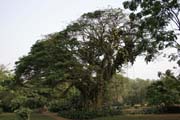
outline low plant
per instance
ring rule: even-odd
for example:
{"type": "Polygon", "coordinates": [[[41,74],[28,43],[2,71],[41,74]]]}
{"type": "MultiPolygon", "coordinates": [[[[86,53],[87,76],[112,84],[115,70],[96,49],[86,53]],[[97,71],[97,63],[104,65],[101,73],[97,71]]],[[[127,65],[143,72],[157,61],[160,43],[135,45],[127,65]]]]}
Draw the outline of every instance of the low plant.
{"type": "Polygon", "coordinates": [[[125,114],[159,114],[164,112],[164,108],[155,106],[151,106],[153,107],[148,107],[134,108],[124,109],[123,112],[125,114]]]}
{"type": "Polygon", "coordinates": [[[3,113],[3,108],[0,107],[0,114],[3,113]]]}
{"type": "Polygon", "coordinates": [[[17,120],[30,120],[30,115],[32,111],[28,108],[18,108],[20,109],[16,110],[15,111],[17,118],[17,120]]]}
{"type": "Polygon", "coordinates": [[[122,114],[122,111],[119,109],[106,109],[104,110],[77,110],[61,111],[60,110],[59,115],[63,117],[71,119],[76,119],[74,120],[79,119],[77,120],[91,119],[99,117],[103,117],[108,116],[118,115],[122,114]]]}

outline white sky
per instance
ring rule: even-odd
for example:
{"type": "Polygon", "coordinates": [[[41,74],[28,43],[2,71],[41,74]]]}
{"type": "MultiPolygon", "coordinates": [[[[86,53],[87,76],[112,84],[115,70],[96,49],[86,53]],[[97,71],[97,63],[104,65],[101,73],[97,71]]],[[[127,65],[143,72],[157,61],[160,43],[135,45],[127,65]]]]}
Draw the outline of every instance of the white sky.
{"type": "MultiPolygon", "coordinates": [[[[55,32],[60,31],[69,23],[74,20],[75,20],[79,17],[84,13],[98,9],[103,9],[109,6],[115,8],[122,7],[122,0],[0,0],[0,64],[10,65],[8,66],[13,69],[14,63],[19,58],[26,54],[30,51],[30,47],[34,44],[36,40],[41,39],[43,35],[55,32]]],[[[126,69],[126,76],[133,78],[137,77],[147,79],[147,78],[152,79],[157,79],[157,71],[165,71],[167,68],[172,67],[172,63],[170,63],[165,60],[161,59],[156,60],[155,63],[151,63],[147,65],[140,57],[132,68],[126,69]]]]}

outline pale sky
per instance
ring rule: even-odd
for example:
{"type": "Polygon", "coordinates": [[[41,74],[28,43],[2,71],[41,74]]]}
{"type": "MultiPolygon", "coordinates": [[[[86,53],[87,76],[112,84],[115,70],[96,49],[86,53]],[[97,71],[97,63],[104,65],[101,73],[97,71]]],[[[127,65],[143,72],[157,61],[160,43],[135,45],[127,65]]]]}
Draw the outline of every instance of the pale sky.
{"type": "MultiPolygon", "coordinates": [[[[104,9],[110,7],[115,8],[122,7],[122,0],[0,0],[0,64],[8,65],[8,67],[12,69],[14,66],[14,62],[18,60],[19,57],[21,57],[29,52],[31,47],[37,40],[42,38],[44,35],[55,32],[61,31],[70,22],[75,20],[79,17],[84,13],[92,11],[99,9],[104,9]]],[[[157,79],[157,71],[164,71],[170,67],[172,68],[172,64],[163,59],[159,59],[154,62],[147,65],[140,57],[133,67],[126,69],[126,76],[133,78],[138,78],[136,77],[147,79],[147,78],[152,79],[157,79]]]]}

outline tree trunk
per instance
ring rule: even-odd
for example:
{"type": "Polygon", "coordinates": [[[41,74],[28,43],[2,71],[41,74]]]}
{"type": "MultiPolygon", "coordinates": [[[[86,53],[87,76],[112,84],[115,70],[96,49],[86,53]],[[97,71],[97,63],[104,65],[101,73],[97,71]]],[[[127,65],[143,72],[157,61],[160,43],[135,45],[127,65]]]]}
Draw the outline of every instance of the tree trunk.
{"type": "Polygon", "coordinates": [[[95,105],[97,109],[101,109],[103,106],[104,92],[104,82],[102,78],[103,77],[101,77],[98,82],[97,87],[98,85],[97,90],[96,99],[95,103],[96,101],[95,105]]]}
{"type": "Polygon", "coordinates": [[[97,100],[96,98],[95,108],[100,109],[102,108],[103,104],[103,96],[102,92],[98,91],[97,100]]]}

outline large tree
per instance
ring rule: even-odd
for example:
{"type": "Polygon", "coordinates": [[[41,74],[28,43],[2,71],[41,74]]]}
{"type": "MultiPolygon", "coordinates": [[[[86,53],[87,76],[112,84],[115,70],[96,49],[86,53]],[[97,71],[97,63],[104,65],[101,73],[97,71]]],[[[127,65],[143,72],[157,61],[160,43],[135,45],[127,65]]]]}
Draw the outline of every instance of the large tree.
{"type": "Polygon", "coordinates": [[[33,84],[40,83],[39,85],[53,88],[60,84],[67,81],[69,86],[67,90],[74,85],[80,92],[82,96],[84,102],[84,106],[88,106],[96,107],[100,108],[102,106],[105,88],[105,84],[109,82],[114,74],[118,71],[120,71],[123,65],[129,62],[134,63],[136,56],[137,56],[144,52],[143,45],[133,34],[128,34],[136,30],[130,23],[125,14],[123,14],[121,9],[105,9],[87,13],[82,15],[79,19],[68,25],[66,29],[60,32],[53,34],[49,35],[43,40],[37,42],[31,49],[30,53],[26,56],[22,57],[16,64],[16,79],[18,84],[23,84],[28,82],[33,84]]]}
{"type": "Polygon", "coordinates": [[[87,13],[83,15],[76,21],[72,24],[67,27],[69,35],[72,39],[76,39],[79,43],[78,53],[76,57],[79,63],[83,66],[83,70],[87,72],[84,80],[83,81],[87,80],[86,84],[81,85],[78,87],[84,96],[85,97],[90,97],[91,102],[97,106],[101,106],[103,102],[103,98],[104,94],[105,84],[109,82],[114,74],[121,69],[122,65],[129,62],[133,63],[136,57],[144,51],[140,47],[142,46],[140,41],[135,39],[134,35],[128,34],[136,30],[129,24],[129,20],[127,19],[126,15],[123,14],[121,9],[107,9],[105,10],[100,10],[93,12],[87,13]]]}

